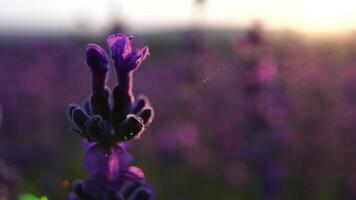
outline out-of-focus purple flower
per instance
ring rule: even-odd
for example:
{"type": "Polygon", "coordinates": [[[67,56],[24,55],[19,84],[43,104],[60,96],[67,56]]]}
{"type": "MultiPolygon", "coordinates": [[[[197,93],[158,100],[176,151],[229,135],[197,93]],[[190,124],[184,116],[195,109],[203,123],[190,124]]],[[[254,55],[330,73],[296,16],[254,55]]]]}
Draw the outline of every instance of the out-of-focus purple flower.
{"type": "Polygon", "coordinates": [[[272,123],[269,117],[273,117],[267,108],[275,110],[285,110],[286,105],[282,100],[277,104],[272,104],[273,100],[281,96],[280,92],[274,88],[277,78],[277,67],[271,55],[269,47],[260,26],[258,25],[250,29],[245,36],[238,40],[236,48],[238,55],[240,56],[239,63],[243,68],[242,73],[244,73],[243,88],[245,92],[244,97],[246,104],[245,116],[248,121],[246,128],[248,135],[247,139],[251,145],[249,147],[249,157],[246,161],[249,170],[259,176],[263,185],[263,191],[265,199],[282,199],[282,189],[286,174],[284,163],[280,161],[284,147],[280,136],[285,131],[283,127],[272,123]],[[272,103],[266,107],[266,102],[272,103]]]}
{"type": "Polygon", "coordinates": [[[104,199],[111,200],[148,200],[153,198],[153,190],[144,180],[144,174],[142,170],[137,167],[130,166],[132,158],[126,151],[123,142],[139,138],[145,129],[152,121],[154,113],[146,96],[140,96],[136,101],[132,92],[132,72],[137,69],[148,54],[148,48],[146,47],[132,52],[131,39],[123,34],[115,34],[108,37],[107,41],[111,50],[112,56],[117,74],[118,84],[115,88],[112,95],[109,88],[106,85],[107,76],[109,71],[109,60],[107,55],[103,49],[98,45],[92,44],[87,45],[86,50],[86,65],[91,69],[92,75],[92,93],[82,109],[80,105],[72,104],[69,106],[68,113],[69,117],[76,127],[75,131],[81,136],[86,139],[81,143],[85,150],[84,166],[86,171],[89,175],[87,179],[82,182],[77,182],[73,187],[73,191],[70,195],[71,199],[89,200],[91,199],[100,200],[104,199]],[[111,95],[113,98],[113,107],[109,102],[111,95]]]}

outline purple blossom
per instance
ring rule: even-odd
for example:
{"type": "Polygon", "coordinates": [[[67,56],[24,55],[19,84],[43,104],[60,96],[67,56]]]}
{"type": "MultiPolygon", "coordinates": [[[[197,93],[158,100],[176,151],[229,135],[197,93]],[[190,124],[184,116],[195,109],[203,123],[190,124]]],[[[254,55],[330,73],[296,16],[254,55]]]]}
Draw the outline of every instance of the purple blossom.
{"type": "Polygon", "coordinates": [[[136,50],[132,50],[131,41],[134,37],[127,37],[126,35],[119,33],[120,34],[115,34],[111,35],[107,38],[107,42],[111,51],[112,58],[114,62],[115,67],[118,73],[122,72],[127,73],[131,71],[133,71],[137,69],[145,58],[149,55],[149,51],[148,47],[146,47],[136,50]]]}
{"type": "Polygon", "coordinates": [[[86,140],[81,144],[85,147],[84,167],[89,176],[85,181],[74,184],[73,191],[70,195],[70,199],[128,199],[132,200],[139,199],[152,199],[153,194],[152,189],[144,180],[144,174],[142,170],[137,167],[130,166],[132,158],[125,148],[122,142],[139,138],[153,118],[153,108],[151,107],[147,97],[141,96],[135,101],[132,91],[132,72],[137,69],[148,54],[148,48],[146,47],[132,52],[131,39],[123,34],[113,34],[107,39],[111,52],[118,78],[118,84],[115,88],[112,95],[113,99],[113,106],[109,104],[110,90],[106,85],[107,77],[109,70],[109,60],[107,55],[101,47],[95,44],[89,44],[86,48],[86,65],[91,69],[92,75],[92,93],[87,101],[84,105],[84,109],[74,103],[70,105],[68,111],[69,117],[76,127],[75,131],[86,140]]]}
{"type": "MultiPolygon", "coordinates": [[[[243,88],[245,92],[244,97],[246,105],[244,113],[249,122],[246,126],[246,131],[249,135],[247,138],[250,144],[249,157],[246,161],[249,170],[261,177],[262,186],[265,199],[282,199],[282,190],[286,175],[285,166],[281,159],[282,152],[284,152],[284,146],[281,139],[281,135],[284,135],[285,130],[283,126],[276,126],[271,119],[276,117],[272,112],[277,109],[285,110],[287,106],[282,97],[281,91],[277,90],[276,83],[278,73],[267,42],[263,36],[263,32],[260,26],[256,26],[249,30],[245,36],[238,41],[238,47],[237,52],[240,56],[240,65],[244,67],[241,72],[245,74],[243,81],[243,88]]],[[[280,120],[286,121],[281,118],[280,120]]]]}

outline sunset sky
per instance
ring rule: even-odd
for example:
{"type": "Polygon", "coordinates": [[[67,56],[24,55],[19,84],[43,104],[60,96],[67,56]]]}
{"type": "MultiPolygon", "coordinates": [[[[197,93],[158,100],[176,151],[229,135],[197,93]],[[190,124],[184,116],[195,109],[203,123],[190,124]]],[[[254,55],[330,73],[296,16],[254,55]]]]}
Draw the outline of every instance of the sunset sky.
{"type": "Polygon", "coordinates": [[[77,31],[84,25],[94,32],[102,30],[111,22],[119,19],[134,30],[143,31],[185,27],[195,23],[200,23],[208,27],[235,27],[244,26],[255,20],[259,20],[265,23],[267,27],[274,29],[293,29],[305,32],[335,32],[356,29],[356,1],[346,0],[251,0],[247,1],[233,0],[206,0],[205,4],[199,7],[191,0],[69,0],[62,0],[58,1],[52,0],[0,0],[0,31],[47,31],[51,32],[64,31],[77,31]]]}

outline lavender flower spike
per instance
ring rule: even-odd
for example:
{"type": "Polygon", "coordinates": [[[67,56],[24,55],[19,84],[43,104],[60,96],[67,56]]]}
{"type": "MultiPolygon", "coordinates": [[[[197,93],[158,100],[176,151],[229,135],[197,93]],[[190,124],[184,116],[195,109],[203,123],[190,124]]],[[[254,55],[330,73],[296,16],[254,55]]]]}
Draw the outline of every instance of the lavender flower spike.
{"type": "Polygon", "coordinates": [[[85,52],[86,60],[86,65],[90,68],[92,75],[92,93],[83,108],[76,104],[70,104],[68,111],[68,116],[76,127],[76,131],[80,136],[84,138],[85,148],[84,167],[89,176],[83,181],[78,181],[73,185],[73,189],[69,196],[71,200],[151,200],[153,197],[153,191],[150,185],[146,183],[143,171],[137,167],[130,166],[132,158],[120,142],[127,141],[133,139],[138,139],[153,118],[153,109],[146,97],[140,96],[134,103],[134,96],[132,92],[132,71],[137,69],[141,62],[148,54],[148,47],[132,52],[131,47],[130,39],[122,34],[117,34],[109,36],[108,40],[118,77],[119,84],[114,90],[112,97],[114,100],[113,108],[109,105],[110,90],[106,85],[107,76],[109,72],[109,60],[107,55],[103,49],[98,45],[92,44],[87,45],[85,52]]]}
{"type": "MultiPolygon", "coordinates": [[[[137,50],[132,50],[131,39],[132,41],[133,37],[127,37],[126,35],[120,33],[108,36],[107,42],[111,51],[111,55],[117,74],[118,82],[118,86],[114,90],[113,95],[114,99],[113,114],[113,123],[116,128],[126,119],[126,115],[130,112],[131,106],[134,102],[134,98],[132,92],[132,83],[133,71],[137,70],[145,58],[149,55],[149,51],[148,46],[137,50]]],[[[146,115],[148,114],[149,119],[153,113],[147,111],[142,114],[146,115]]],[[[148,119],[143,121],[149,121],[148,119]]]]}

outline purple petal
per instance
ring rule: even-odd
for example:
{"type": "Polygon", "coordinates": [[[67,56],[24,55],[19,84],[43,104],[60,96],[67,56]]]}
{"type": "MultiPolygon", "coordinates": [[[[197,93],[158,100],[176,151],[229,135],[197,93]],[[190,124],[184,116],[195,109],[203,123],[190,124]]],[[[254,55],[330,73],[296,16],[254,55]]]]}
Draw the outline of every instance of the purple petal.
{"type": "Polygon", "coordinates": [[[131,163],[132,158],[127,152],[118,145],[114,145],[110,147],[104,147],[97,144],[88,149],[85,155],[84,160],[84,164],[86,172],[91,176],[98,177],[102,177],[109,181],[113,180],[120,176],[122,172],[124,172],[128,168],[130,161],[131,163]]]}
{"type": "Polygon", "coordinates": [[[123,34],[121,33],[116,34],[111,35],[107,38],[107,42],[111,51],[113,60],[116,61],[123,61],[132,51],[131,43],[130,38],[123,34]]]}
{"type": "Polygon", "coordinates": [[[139,181],[144,180],[145,176],[143,171],[139,168],[135,166],[130,166],[124,174],[126,180],[137,181],[139,181]]]}
{"type": "Polygon", "coordinates": [[[80,144],[84,150],[88,150],[91,146],[94,146],[94,144],[89,142],[87,139],[82,139],[80,142],[80,144]]]}
{"type": "Polygon", "coordinates": [[[131,70],[137,69],[143,61],[149,54],[149,49],[147,46],[139,50],[132,52],[128,57],[128,65],[131,70]]]}

